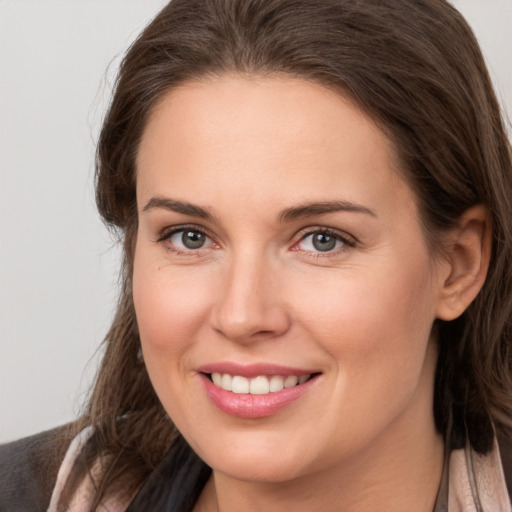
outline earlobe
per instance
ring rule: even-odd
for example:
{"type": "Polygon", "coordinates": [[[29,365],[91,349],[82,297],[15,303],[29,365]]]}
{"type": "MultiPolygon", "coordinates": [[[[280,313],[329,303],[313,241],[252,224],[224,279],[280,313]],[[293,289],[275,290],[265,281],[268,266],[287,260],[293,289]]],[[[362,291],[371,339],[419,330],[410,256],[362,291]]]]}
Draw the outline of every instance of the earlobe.
{"type": "Polygon", "coordinates": [[[488,269],[491,253],[491,225],[489,212],[484,206],[478,205],[467,210],[461,217],[457,226],[448,237],[447,248],[447,270],[441,277],[441,288],[437,311],[437,318],[448,321],[456,318],[461,315],[474,299],[484,284],[488,269]]]}

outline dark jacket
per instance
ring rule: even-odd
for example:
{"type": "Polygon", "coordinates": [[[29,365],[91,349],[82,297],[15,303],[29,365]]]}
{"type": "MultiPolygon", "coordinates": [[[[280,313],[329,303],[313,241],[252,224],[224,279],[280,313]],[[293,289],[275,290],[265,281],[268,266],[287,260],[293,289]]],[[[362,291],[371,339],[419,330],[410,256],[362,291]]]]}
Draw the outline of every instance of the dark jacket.
{"type": "Polygon", "coordinates": [[[67,427],[59,427],[39,434],[6,444],[0,445],[0,512],[46,512],[56,480],[59,468],[71,440],[67,427]]]}

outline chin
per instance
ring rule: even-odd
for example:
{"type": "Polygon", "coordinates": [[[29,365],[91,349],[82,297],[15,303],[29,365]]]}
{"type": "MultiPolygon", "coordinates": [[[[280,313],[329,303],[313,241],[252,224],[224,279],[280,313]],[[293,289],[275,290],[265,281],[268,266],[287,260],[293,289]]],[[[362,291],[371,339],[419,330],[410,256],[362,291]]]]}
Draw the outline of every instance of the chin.
{"type": "Polygon", "coordinates": [[[307,472],[305,467],[306,463],[303,452],[298,448],[292,448],[284,449],[284,443],[280,443],[280,447],[276,448],[274,444],[269,442],[265,444],[256,440],[246,440],[245,443],[232,443],[228,446],[219,446],[214,449],[210,446],[203,452],[199,450],[198,455],[215,471],[239,480],[267,483],[278,483],[292,480],[307,472]]]}
{"type": "Polygon", "coordinates": [[[219,466],[212,466],[212,470],[226,475],[237,480],[264,483],[281,483],[295,479],[303,475],[295,463],[289,463],[286,461],[278,461],[268,458],[264,460],[255,461],[253,460],[227,460],[219,461],[219,466]]]}

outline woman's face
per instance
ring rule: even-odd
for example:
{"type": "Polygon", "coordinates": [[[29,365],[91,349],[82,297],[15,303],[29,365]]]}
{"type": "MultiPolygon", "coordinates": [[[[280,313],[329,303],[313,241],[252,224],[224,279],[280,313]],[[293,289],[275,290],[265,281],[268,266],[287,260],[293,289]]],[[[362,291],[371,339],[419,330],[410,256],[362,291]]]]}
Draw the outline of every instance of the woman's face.
{"type": "Polygon", "coordinates": [[[137,195],[139,218],[133,282],[134,300],[145,362],[156,392],[172,420],[197,453],[218,472],[247,480],[280,481],[349,465],[351,461],[372,460],[413,440],[434,438],[432,396],[436,351],[430,336],[442,284],[421,230],[414,194],[398,172],[393,147],[377,126],[350,101],[324,87],[296,79],[226,76],[186,84],[169,92],[152,114],[142,138],[137,163],[137,195]]]}

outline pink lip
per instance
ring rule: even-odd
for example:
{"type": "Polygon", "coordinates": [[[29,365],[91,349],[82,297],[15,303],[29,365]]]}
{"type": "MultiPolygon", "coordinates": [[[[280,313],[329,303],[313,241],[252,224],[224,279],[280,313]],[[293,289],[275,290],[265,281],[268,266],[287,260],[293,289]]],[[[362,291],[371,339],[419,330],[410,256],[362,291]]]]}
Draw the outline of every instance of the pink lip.
{"type": "MultiPolygon", "coordinates": [[[[318,375],[314,376],[305,383],[281,390],[277,392],[273,392],[263,395],[239,394],[225,390],[217,386],[203,373],[199,373],[207,395],[212,402],[222,411],[232,416],[250,419],[262,418],[270,416],[277,413],[306,394],[314,386],[318,379],[318,375]]],[[[261,372],[257,375],[270,375],[267,373],[261,372]]],[[[299,375],[305,374],[305,372],[301,373],[299,371],[299,375]]],[[[297,375],[297,373],[291,373],[291,375],[297,375]]],[[[234,375],[241,375],[239,372],[234,375]]]]}
{"type": "Polygon", "coordinates": [[[268,376],[276,375],[287,376],[294,375],[298,376],[319,373],[319,370],[315,369],[302,369],[271,364],[262,363],[246,365],[242,365],[230,362],[220,362],[216,363],[208,364],[198,367],[198,371],[202,373],[218,373],[242,376],[248,378],[252,378],[263,375],[268,376]]]}

